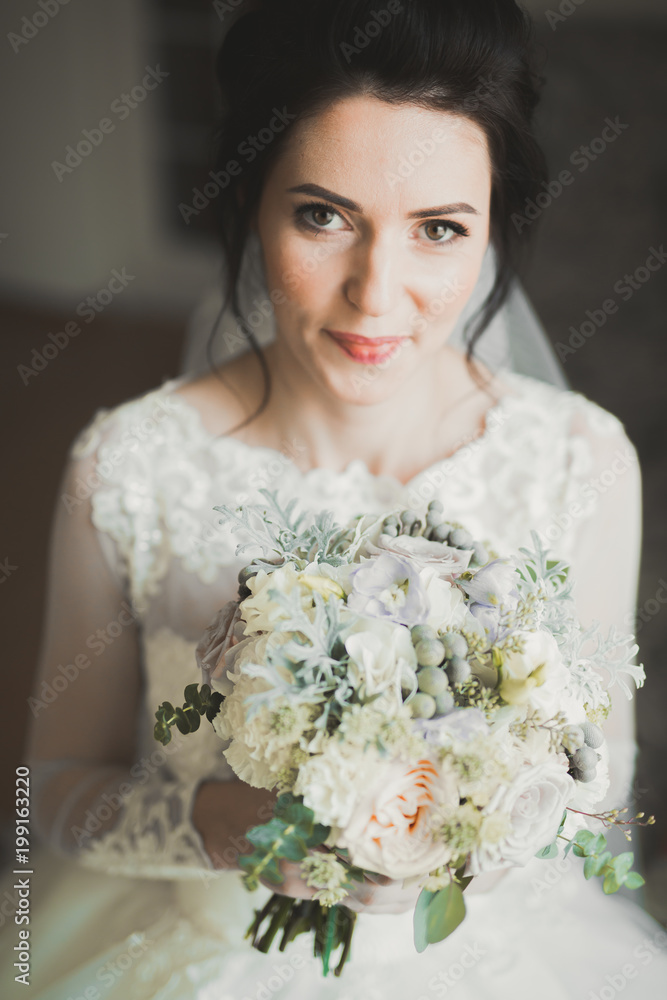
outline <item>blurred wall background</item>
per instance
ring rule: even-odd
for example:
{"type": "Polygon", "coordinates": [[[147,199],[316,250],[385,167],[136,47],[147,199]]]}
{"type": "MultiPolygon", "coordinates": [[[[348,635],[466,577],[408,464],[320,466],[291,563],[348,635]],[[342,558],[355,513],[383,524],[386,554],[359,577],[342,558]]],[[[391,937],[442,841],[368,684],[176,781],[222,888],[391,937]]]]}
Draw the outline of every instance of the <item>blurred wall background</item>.
{"type": "MultiPolygon", "coordinates": [[[[217,103],[210,60],[237,4],[202,0],[5,0],[2,13],[0,80],[3,92],[0,233],[0,315],[2,324],[5,479],[0,557],[1,604],[8,624],[4,644],[1,802],[6,819],[11,817],[13,771],[20,758],[32,673],[37,658],[51,514],[67,446],[98,407],[113,406],[177,374],[187,317],[219,274],[211,205],[185,220],[181,209],[207,181],[217,103]]],[[[645,525],[638,636],[651,684],[638,699],[640,759],[636,791],[641,810],[656,813],[660,822],[643,840],[654,910],[666,917],[667,832],[664,710],[667,705],[667,608],[665,415],[667,267],[645,275],[645,260],[667,240],[666,144],[667,76],[667,6],[663,0],[529,0],[543,52],[546,86],[539,127],[554,177],[567,168],[574,179],[534,213],[535,241],[524,284],[562,360],[571,385],[619,416],[639,451],[644,475],[645,525]],[[619,305],[590,336],[575,335],[610,297],[619,305]],[[608,118],[619,124],[612,143],[600,138],[608,118]]]]}

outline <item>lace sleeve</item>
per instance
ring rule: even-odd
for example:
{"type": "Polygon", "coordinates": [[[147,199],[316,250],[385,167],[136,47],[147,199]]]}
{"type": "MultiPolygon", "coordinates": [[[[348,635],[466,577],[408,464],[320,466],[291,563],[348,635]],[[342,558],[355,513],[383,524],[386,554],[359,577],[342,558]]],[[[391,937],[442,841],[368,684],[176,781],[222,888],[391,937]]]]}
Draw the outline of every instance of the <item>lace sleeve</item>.
{"type": "MultiPolygon", "coordinates": [[[[593,403],[582,399],[575,411],[572,428],[576,445],[583,445],[573,477],[576,483],[575,495],[563,517],[562,530],[571,534],[568,547],[574,582],[573,591],[582,625],[586,627],[596,620],[604,637],[612,626],[620,633],[626,635],[635,631],[636,611],[641,548],[641,474],[636,450],[628,438],[620,421],[593,403]]],[[[610,755],[610,789],[604,804],[615,805],[628,801],[631,792],[636,751],[634,701],[630,700],[617,684],[611,684],[612,709],[605,725],[610,755]]],[[[624,674],[631,687],[633,682],[624,674]]]]}
{"type": "MultiPolygon", "coordinates": [[[[32,768],[36,827],[54,849],[76,857],[81,863],[114,872],[159,877],[192,877],[212,867],[190,818],[197,783],[176,780],[167,753],[160,767],[135,757],[142,682],[141,609],[133,601],[128,548],[94,525],[100,510],[91,501],[104,482],[104,462],[99,460],[101,446],[119,440],[117,422],[102,411],[75,441],[61,479],[51,526],[46,602],[37,675],[29,705],[32,715],[28,747],[28,762],[32,768]]],[[[126,523],[118,531],[132,533],[130,514],[126,523]]]]}

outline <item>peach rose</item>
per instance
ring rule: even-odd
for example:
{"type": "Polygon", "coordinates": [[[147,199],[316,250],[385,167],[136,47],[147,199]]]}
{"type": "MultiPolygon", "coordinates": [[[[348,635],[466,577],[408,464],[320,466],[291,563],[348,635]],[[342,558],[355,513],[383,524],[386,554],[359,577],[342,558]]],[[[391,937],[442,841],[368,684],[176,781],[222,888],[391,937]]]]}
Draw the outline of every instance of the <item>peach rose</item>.
{"type": "Polygon", "coordinates": [[[443,805],[453,809],[459,805],[459,795],[454,775],[441,770],[431,759],[423,759],[413,765],[401,759],[390,761],[370,788],[360,795],[347,825],[336,837],[336,846],[348,848],[352,863],[369,871],[396,879],[424,875],[448,861],[451,853],[449,847],[433,835],[431,825],[433,808],[443,805]]]}

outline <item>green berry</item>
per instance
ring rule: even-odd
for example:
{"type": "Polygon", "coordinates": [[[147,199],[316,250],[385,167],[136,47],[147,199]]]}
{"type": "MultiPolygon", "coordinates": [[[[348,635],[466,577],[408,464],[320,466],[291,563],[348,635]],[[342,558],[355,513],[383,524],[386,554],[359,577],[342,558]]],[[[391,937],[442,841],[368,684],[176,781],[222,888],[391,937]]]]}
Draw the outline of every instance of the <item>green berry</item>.
{"type": "Polygon", "coordinates": [[[431,539],[438,542],[447,542],[449,534],[452,529],[451,524],[444,522],[431,530],[431,539]]]}
{"type": "Polygon", "coordinates": [[[427,666],[419,670],[417,674],[417,678],[419,690],[434,697],[436,697],[444,692],[448,689],[449,685],[448,679],[443,670],[436,666],[427,666]]]}
{"type": "Polygon", "coordinates": [[[426,719],[430,718],[435,714],[436,708],[436,700],[430,695],[422,692],[418,692],[409,703],[413,717],[426,719]]]}
{"type": "Polygon", "coordinates": [[[443,512],[435,510],[429,510],[426,516],[426,523],[429,528],[433,528],[443,523],[445,519],[443,512]]]}
{"type": "Polygon", "coordinates": [[[436,696],[435,701],[436,707],[435,716],[445,716],[455,708],[454,698],[451,691],[447,690],[436,696]]]}
{"type": "Polygon", "coordinates": [[[406,510],[400,514],[400,521],[402,529],[402,533],[409,534],[412,524],[418,520],[418,516],[414,511],[406,510]]]}
{"type": "Polygon", "coordinates": [[[596,772],[595,769],[583,769],[575,768],[570,771],[573,778],[578,781],[584,783],[588,783],[594,780],[596,776],[596,772]]]}
{"type": "Polygon", "coordinates": [[[451,684],[461,684],[468,680],[471,674],[471,669],[469,663],[464,658],[454,655],[447,665],[446,669],[447,675],[451,684]]]}
{"type": "Polygon", "coordinates": [[[599,758],[597,753],[591,748],[587,746],[583,746],[572,755],[571,762],[572,767],[579,770],[593,770],[596,768],[599,758]]]}
{"type": "Polygon", "coordinates": [[[473,542],[473,555],[471,559],[471,565],[484,566],[489,560],[489,555],[487,549],[480,542],[473,542]]]}
{"type": "Polygon", "coordinates": [[[445,648],[448,659],[455,656],[464,657],[468,654],[468,644],[464,637],[458,633],[452,632],[447,632],[441,636],[441,640],[445,648]]]}
{"type": "Polygon", "coordinates": [[[382,533],[391,537],[396,537],[399,533],[399,526],[395,524],[382,525],[382,533]]]}
{"type": "Polygon", "coordinates": [[[580,727],[582,731],[584,741],[589,748],[596,749],[600,747],[604,741],[604,735],[601,729],[593,723],[586,721],[580,727]]]}
{"type": "Polygon", "coordinates": [[[433,499],[435,500],[430,501],[427,508],[429,512],[433,511],[443,513],[444,507],[441,501],[437,499],[433,499]]]}
{"type": "Polygon", "coordinates": [[[435,629],[428,625],[425,624],[412,626],[410,631],[412,640],[414,644],[423,639],[434,640],[438,638],[438,635],[435,629]]]}
{"type": "Polygon", "coordinates": [[[445,655],[445,649],[442,643],[437,639],[420,639],[415,646],[415,651],[418,663],[421,667],[436,666],[443,662],[445,655]]]}
{"type": "Polygon", "coordinates": [[[454,528],[449,535],[449,543],[452,547],[464,549],[471,548],[474,544],[472,536],[467,530],[460,528],[454,528]]]}
{"type": "Polygon", "coordinates": [[[568,725],[563,729],[561,741],[563,746],[571,755],[583,747],[585,742],[582,727],[577,725],[568,725]]]}

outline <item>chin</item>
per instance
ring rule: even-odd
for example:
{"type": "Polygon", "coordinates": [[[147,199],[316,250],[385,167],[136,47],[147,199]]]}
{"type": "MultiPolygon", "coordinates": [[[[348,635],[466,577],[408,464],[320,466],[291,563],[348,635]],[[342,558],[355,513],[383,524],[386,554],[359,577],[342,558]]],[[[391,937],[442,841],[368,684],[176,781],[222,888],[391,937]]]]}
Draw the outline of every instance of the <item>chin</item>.
{"type": "Polygon", "coordinates": [[[395,357],[391,361],[376,365],[353,363],[345,364],[333,370],[328,366],[322,369],[321,377],[331,395],[341,402],[364,406],[382,403],[394,397],[410,379],[415,369],[415,357],[410,359],[411,363],[404,357],[400,359],[395,357]]]}

